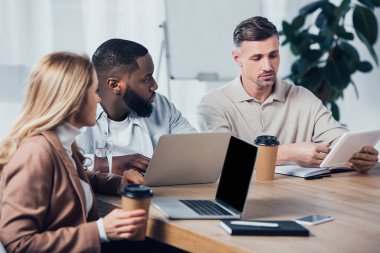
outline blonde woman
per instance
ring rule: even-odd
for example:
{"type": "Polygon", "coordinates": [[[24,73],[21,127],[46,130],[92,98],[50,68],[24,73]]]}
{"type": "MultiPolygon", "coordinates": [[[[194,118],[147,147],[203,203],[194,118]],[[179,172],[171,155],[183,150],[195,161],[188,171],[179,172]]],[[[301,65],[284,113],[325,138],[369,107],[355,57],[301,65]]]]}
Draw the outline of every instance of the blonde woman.
{"type": "Polygon", "coordinates": [[[27,94],[20,117],[7,137],[0,146],[0,173],[2,173],[0,185],[0,241],[9,252],[101,252],[101,242],[110,240],[129,239],[147,219],[144,210],[126,211],[117,208],[102,219],[98,219],[94,196],[90,187],[90,184],[96,192],[116,193],[120,187],[129,182],[142,183],[143,179],[137,171],[127,171],[123,177],[86,171],[82,169],[83,158],[78,151],[74,141],[81,127],[95,125],[96,106],[100,101],[97,91],[98,83],[94,68],[87,57],[65,52],[59,52],[44,56],[30,75],[27,94]]]}

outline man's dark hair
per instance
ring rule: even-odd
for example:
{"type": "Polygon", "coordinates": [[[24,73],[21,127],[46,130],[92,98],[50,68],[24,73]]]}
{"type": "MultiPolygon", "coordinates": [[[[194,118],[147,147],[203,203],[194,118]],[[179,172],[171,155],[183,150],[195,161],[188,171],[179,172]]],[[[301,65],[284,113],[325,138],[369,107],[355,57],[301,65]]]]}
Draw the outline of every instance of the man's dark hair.
{"type": "Polygon", "coordinates": [[[275,26],[264,17],[256,16],[257,17],[252,17],[245,20],[238,24],[234,31],[233,36],[234,43],[235,47],[239,47],[243,41],[262,41],[267,39],[275,35],[278,37],[278,32],[275,26]]]}
{"type": "Polygon", "coordinates": [[[103,78],[107,78],[109,75],[114,74],[118,75],[121,72],[132,72],[138,69],[139,67],[136,60],[140,57],[144,56],[149,52],[146,48],[140,44],[132,41],[120,39],[110,39],[101,44],[96,50],[92,57],[92,61],[94,65],[98,75],[99,79],[103,78]]]}

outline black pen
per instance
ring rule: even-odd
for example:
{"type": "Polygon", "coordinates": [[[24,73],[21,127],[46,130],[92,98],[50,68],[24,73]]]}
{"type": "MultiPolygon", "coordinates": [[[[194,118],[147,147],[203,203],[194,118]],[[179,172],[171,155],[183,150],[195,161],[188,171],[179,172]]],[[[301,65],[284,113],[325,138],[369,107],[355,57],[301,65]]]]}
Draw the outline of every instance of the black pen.
{"type": "Polygon", "coordinates": [[[308,176],[303,179],[307,180],[321,179],[324,177],[329,177],[332,175],[330,174],[326,174],[324,175],[320,175],[308,176]]]}

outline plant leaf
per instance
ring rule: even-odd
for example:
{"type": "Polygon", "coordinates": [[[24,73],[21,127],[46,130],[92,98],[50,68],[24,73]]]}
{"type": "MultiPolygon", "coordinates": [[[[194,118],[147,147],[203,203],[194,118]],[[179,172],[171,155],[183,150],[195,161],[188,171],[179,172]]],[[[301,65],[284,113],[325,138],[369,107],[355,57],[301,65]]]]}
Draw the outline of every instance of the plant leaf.
{"type": "Polygon", "coordinates": [[[372,69],[373,68],[371,63],[367,61],[363,61],[359,63],[358,68],[359,71],[366,73],[366,72],[370,72],[372,69]]]}
{"type": "Polygon", "coordinates": [[[335,9],[334,16],[335,14],[335,16],[338,20],[347,13],[347,12],[350,8],[350,6],[351,0],[343,0],[339,7],[335,9]]]}
{"type": "Polygon", "coordinates": [[[313,67],[302,76],[302,86],[303,86],[310,90],[314,93],[318,90],[321,85],[323,76],[323,72],[320,68],[316,67],[313,67]]]}
{"type": "Polygon", "coordinates": [[[293,54],[297,56],[298,55],[300,54],[298,47],[294,44],[291,44],[290,48],[293,54]]]}
{"type": "Polygon", "coordinates": [[[353,33],[349,32],[346,31],[343,26],[342,26],[338,27],[338,28],[336,32],[337,36],[343,39],[348,40],[353,40],[354,38],[354,37],[353,33]]]}
{"type": "Polygon", "coordinates": [[[343,94],[342,90],[339,89],[335,87],[330,87],[328,96],[328,100],[327,100],[328,102],[335,101],[341,97],[342,98],[344,98],[344,94],[343,94]]]}
{"type": "Polygon", "coordinates": [[[349,60],[354,60],[359,61],[360,59],[359,53],[358,52],[355,47],[354,48],[351,44],[344,42],[342,42],[339,46],[345,53],[348,56],[349,60]]]}
{"type": "Polygon", "coordinates": [[[349,68],[351,74],[355,72],[357,69],[360,61],[360,57],[357,50],[351,45],[349,43],[343,42],[338,46],[343,52],[343,56],[349,68]]]}
{"type": "Polygon", "coordinates": [[[299,29],[303,26],[305,22],[305,17],[307,16],[303,15],[300,15],[296,17],[292,22],[291,26],[292,26],[294,30],[298,30],[299,29]]]}
{"type": "Polygon", "coordinates": [[[333,59],[328,61],[324,69],[324,72],[327,80],[330,85],[337,88],[341,90],[345,89],[348,85],[350,81],[350,73],[349,68],[344,60],[337,60],[333,59]]]}
{"type": "Polygon", "coordinates": [[[377,39],[378,29],[377,24],[377,20],[373,12],[371,11],[367,8],[357,5],[354,10],[353,15],[353,23],[355,30],[359,37],[363,42],[362,37],[365,37],[367,41],[370,45],[374,45],[377,39]]]}
{"type": "Polygon", "coordinates": [[[374,3],[370,0],[357,0],[364,5],[372,10],[374,9],[374,3]]]}
{"type": "Polygon", "coordinates": [[[335,118],[335,120],[339,121],[340,119],[340,115],[339,108],[335,102],[331,101],[330,104],[330,109],[334,118],[335,118]]]}
{"type": "Polygon", "coordinates": [[[375,62],[378,67],[379,65],[378,58],[377,54],[370,43],[367,40],[361,33],[357,33],[357,34],[360,39],[365,45],[370,53],[375,62]]]}
{"type": "Polygon", "coordinates": [[[380,7],[380,0],[372,0],[372,2],[376,7],[380,7]]]}
{"type": "Polygon", "coordinates": [[[299,14],[301,15],[305,15],[309,14],[313,12],[322,6],[326,1],[327,0],[321,0],[317,1],[307,5],[300,9],[299,14]]]}
{"type": "Polygon", "coordinates": [[[303,57],[301,57],[295,62],[293,67],[294,67],[296,71],[295,72],[300,75],[302,76],[310,67],[310,62],[307,58],[303,57]]]}
{"type": "Polygon", "coordinates": [[[299,40],[298,47],[300,54],[304,54],[303,53],[308,51],[310,47],[309,38],[308,34],[300,34],[298,37],[299,40]]]}
{"type": "Polygon", "coordinates": [[[313,62],[318,61],[323,54],[324,53],[320,50],[309,50],[302,56],[305,57],[311,62],[313,62]]]}
{"type": "Polygon", "coordinates": [[[324,13],[322,11],[317,17],[315,22],[316,26],[320,29],[326,28],[328,25],[328,19],[324,13]]]}
{"type": "Polygon", "coordinates": [[[293,28],[290,24],[285,21],[282,22],[283,30],[281,32],[283,33],[286,38],[286,41],[290,41],[288,42],[293,43],[295,40],[295,33],[293,28]]]}
{"type": "Polygon", "coordinates": [[[331,36],[322,36],[321,34],[321,39],[323,40],[319,43],[321,48],[325,50],[329,50],[331,47],[334,41],[334,38],[331,36]]]}
{"type": "Polygon", "coordinates": [[[321,6],[322,10],[324,11],[326,15],[330,17],[331,16],[333,16],[335,11],[336,11],[337,7],[329,1],[324,1],[321,6]]]}

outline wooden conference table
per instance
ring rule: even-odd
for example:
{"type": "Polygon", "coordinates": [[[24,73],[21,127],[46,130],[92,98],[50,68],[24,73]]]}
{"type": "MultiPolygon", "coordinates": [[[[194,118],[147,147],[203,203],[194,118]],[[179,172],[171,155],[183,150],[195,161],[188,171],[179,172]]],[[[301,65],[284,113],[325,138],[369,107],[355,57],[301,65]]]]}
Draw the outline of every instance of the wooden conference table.
{"type": "MultiPolygon", "coordinates": [[[[219,220],[167,220],[155,207],[151,206],[150,210],[147,235],[152,238],[191,252],[333,252],[380,252],[380,168],[375,168],[365,175],[354,172],[335,174],[329,178],[306,180],[300,178],[277,175],[274,181],[268,182],[258,182],[253,178],[246,208],[246,216],[252,219],[263,220],[288,220],[314,213],[334,216],[335,220],[315,226],[307,226],[311,233],[310,237],[282,237],[260,236],[231,236],[219,227],[219,220]]],[[[201,184],[165,187],[152,187],[156,198],[214,198],[217,184],[201,184]]],[[[120,206],[120,197],[97,195],[97,199],[100,209],[109,211],[116,206],[120,206]]]]}

